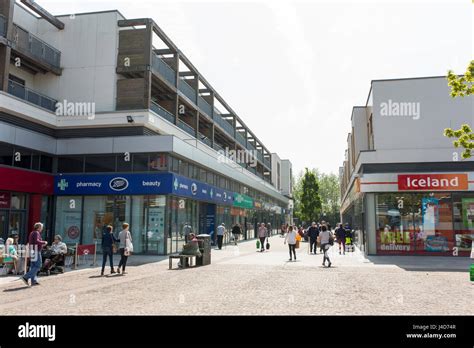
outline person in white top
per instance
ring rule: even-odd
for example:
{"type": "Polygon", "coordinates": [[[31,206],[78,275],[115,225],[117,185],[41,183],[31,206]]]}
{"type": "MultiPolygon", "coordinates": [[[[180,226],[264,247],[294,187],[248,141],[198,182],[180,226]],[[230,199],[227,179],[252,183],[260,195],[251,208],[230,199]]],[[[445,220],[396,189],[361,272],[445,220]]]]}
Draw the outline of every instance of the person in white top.
{"type": "Polygon", "coordinates": [[[128,258],[131,252],[130,247],[132,240],[131,234],[129,230],[129,224],[125,222],[122,225],[123,230],[119,233],[118,237],[120,242],[119,245],[119,250],[121,258],[116,272],[120,274],[120,269],[122,266],[122,274],[126,274],[125,270],[128,258]]]}
{"type": "Polygon", "coordinates": [[[295,249],[296,243],[296,230],[292,227],[294,226],[289,226],[288,231],[285,238],[284,243],[285,245],[288,241],[289,249],[290,258],[289,261],[292,261],[292,252],[293,254],[295,262],[296,260],[296,253],[295,249]]]}
{"type": "Polygon", "coordinates": [[[327,228],[326,225],[322,225],[321,230],[322,228],[322,230],[319,235],[321,246],[323,250],[324,254],[323,261],[323,266],[325,266],[326,259],[328,262],[328,267],[331,267],[331,262],[327,253],[331,245],[330,240],[333,237],[331,233],[327,228]]]}
{"type": "Polygon", "coordinates": [[[222,249],[223,239],[225,232],[225,224],[223,223],[217,227],[217,241],[218,249],[220,250],[222,249]]]}

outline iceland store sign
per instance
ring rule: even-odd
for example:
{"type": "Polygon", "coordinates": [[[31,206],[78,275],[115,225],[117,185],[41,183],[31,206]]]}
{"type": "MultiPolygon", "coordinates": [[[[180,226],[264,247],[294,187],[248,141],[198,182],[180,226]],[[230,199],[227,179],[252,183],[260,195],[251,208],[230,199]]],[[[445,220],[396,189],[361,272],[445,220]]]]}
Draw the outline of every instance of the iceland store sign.
{"type": "Polygon", "coordinates": [[[55,178],[55,195],[109,195],[118,194],[122,195],[171,194],[193,198],[197,200],[201,200],[230,205],[233,203],[233,193],[207,184],[171,173],[161,173],[157,174],[128,174],[106,175],[57,175],[55,178]]]}

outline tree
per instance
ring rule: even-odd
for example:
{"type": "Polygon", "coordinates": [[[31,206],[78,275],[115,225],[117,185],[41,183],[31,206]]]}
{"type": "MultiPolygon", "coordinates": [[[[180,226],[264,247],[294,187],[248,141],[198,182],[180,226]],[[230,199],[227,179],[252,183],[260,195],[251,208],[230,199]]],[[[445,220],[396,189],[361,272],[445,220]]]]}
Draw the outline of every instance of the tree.
{"type": "Polygon", "coordinates": [[[301,220],[306,222],[315,221],[320,217],[321,209],[321,200],[319,194],[319,187],[315,173],[305,168],[305,173],[301,180],[301,186],[298,205],[299,211],[299,216],[298,216],[301,220]]]}
{"type": "MultiPolygon", "coordinates": [[[[451,88],[450,96],[454,98],[459,97],[472,96],[474,89],[474,59],[470,63],[464,76],[456,76],[452,70],[448,71],[448,77],[447,75],[448,84],[451,88]]],[[[452,142],[455,148],[461,147],[464,149],[462,153],[462,158],[465,159],[472,157],[472,151],[474,148],[474,134],[470,125],[464,123],[459,130],[454,130],[450,128],[446,128],[444,131],[444,136],[457,139],[452,142]]]]}
{"type": "Polygon", "coordinates": [[[340,220],[340,186],[338,176],[332,173],[328,174],[323,173],[318,175],[319,192],[321,199],[322,206],[322,210],[326,215],[325,220],[333,226],[340,220]]]}

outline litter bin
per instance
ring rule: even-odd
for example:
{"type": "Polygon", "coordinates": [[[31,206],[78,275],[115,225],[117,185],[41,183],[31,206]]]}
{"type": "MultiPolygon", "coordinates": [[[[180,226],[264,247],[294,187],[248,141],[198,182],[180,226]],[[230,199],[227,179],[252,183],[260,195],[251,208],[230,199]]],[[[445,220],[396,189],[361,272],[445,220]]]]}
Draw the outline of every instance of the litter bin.
{"type": "Polygon", "coordinates": [[[200,266],[209,265],[211,262],[211,239],[210,235],[206,234],[199,234],[201,235],[197,235],[198,242],[199,244],[199,248],[202,255],[201,257],[197,257],[196,264],[196,265],[200,266]]]}

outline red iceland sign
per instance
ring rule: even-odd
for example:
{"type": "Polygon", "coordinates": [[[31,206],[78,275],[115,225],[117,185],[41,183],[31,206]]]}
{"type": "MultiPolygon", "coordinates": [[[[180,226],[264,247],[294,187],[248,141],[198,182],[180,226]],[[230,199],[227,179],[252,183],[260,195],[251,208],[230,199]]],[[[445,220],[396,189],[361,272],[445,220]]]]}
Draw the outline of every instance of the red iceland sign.
{"type": "Polygon", "coordinates": [[[398,189],[406,191],[443,191],[466,190],[468,189],[468,174],[404,174],[402,175],[398,175],[398,189]]]}

